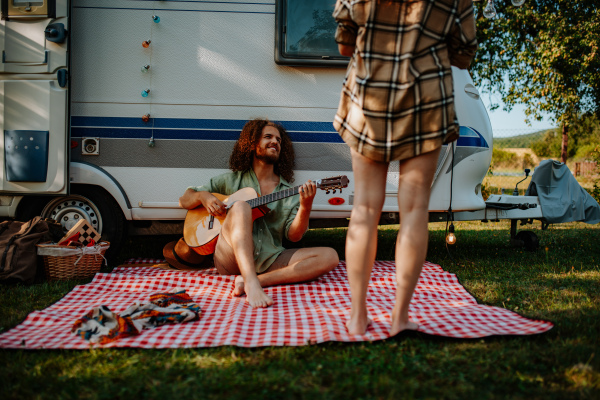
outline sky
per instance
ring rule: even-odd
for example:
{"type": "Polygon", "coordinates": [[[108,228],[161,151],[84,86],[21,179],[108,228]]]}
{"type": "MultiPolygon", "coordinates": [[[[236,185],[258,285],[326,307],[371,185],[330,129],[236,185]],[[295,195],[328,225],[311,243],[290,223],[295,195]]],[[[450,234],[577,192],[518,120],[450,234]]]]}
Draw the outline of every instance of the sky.
{"type": "Polygon", "coordinates": [[[556,127],[547,117],[540,121],[531,120],[530,126],[525,122],[526,116],[524,112],[526,107],[522,105],[518,105],[512,108],[511,112],[507,112],[502,109],[503,104],[499,98],[493,98],[492,100],[499,103],[500,107],[494,111],[489,111],[490,101],[489,96],[483,95],[481,98],[487,110],[495,137],[502,137],[515,136],[534,132],[545,129],[550,129],[556,127]]]}

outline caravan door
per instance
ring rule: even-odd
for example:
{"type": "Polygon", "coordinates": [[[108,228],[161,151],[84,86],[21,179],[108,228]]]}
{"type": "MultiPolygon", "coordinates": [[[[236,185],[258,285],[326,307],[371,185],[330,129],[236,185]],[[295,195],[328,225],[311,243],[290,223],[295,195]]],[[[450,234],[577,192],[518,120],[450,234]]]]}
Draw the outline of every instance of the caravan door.
{"type": "Polygon", "coordinates": [[[0,78],[0,194],[26,194],[30,193],[53,194],[65,194],[68,190],[68,145],[68,54],[69,0],[0,0],[2,15],[0,26],[0,49],[1,53],[0,78]]]}

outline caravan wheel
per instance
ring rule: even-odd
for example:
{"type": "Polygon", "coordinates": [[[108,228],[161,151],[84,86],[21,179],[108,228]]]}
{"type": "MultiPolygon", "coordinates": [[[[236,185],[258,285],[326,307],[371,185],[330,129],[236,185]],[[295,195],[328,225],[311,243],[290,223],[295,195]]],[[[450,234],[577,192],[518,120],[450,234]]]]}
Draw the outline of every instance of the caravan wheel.
{"type": "Polygon", "coordinates": [[[101,235],[103,240],[110,242],[110,246],[105,256],[110,259],[117,255],[125,236],[125,220],[122,212],[115,200],[102,189],[83,185],[72,185],[70,195],[51,199],[38,199],[28,207],[21,217],[24,221],[30,219],[37,215],[55,220],[61,224],[65,233],[81,219],[86,219],[101,235]]]}
{"type": "Polygon", "coordinates": [[[524,246],[527,251],[536,251],[539,247],[539,240],[537,235],[532,231],[519,231],[516,236],[516,239],[522,241],[524,246]]]}

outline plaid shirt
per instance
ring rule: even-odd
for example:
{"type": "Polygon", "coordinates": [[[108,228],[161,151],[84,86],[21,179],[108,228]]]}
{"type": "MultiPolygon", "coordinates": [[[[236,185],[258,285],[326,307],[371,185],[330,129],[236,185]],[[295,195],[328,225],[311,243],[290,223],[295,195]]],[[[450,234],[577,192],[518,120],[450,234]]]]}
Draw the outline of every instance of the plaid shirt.
{"type": "Polygon", "coordinates": [[[335,42],[356,47],[348,68],[334,125],[346,143],[368,158],[383,162],[406,159],[431,151],[458,138],[458,125],[455,114],[451,64],[464,69],[468,67],[477,47],[472,0],[415,0],[399,1],[337,0],[333,15],[338,23],[335,42]]]}

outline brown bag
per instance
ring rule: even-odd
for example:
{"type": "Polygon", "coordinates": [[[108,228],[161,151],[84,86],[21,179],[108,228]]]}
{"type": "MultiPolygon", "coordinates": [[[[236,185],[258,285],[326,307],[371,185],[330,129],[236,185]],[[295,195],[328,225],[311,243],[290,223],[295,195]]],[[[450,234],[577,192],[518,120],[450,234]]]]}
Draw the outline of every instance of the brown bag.
{"type": "Polygon", "coordinates": [[[38,269],[38,260],[36,244],[48,239],[49,228],[47,222],[43,220],[38,216],[27,222],[11,221],[5,221],[0,224],[0,281],[11,282],[23,282],[29,284],[34,283],[38,269]]]}

